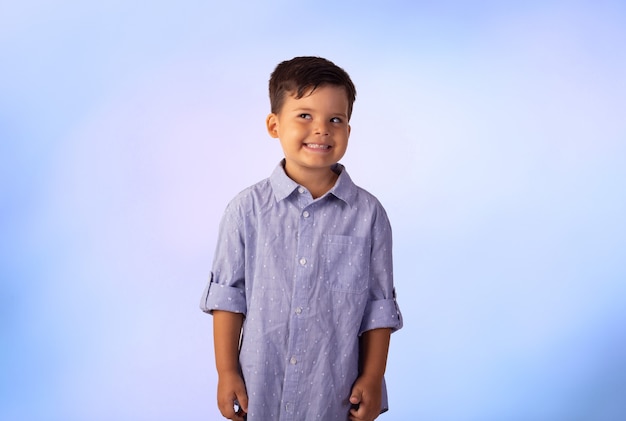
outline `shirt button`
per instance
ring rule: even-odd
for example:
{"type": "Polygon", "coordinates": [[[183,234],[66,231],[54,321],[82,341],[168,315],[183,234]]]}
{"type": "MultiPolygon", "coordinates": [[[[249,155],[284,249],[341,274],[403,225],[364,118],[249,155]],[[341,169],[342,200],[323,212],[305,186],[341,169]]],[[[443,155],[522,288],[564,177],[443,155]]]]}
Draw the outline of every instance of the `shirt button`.
{"type": "Polygon", "coordinates": [[[302,309],[301,307],[297,307],[295,310],[296,315],[297,314],[301,314],[302,313],[302,309]]]}
{"type": "Polygon", "coordinates": [[[299,261],[299,262],[302,266],[306,265],[307,261],[306,258],[301,258],[299,261]]]}
{"type": "Polygon", "coordinates": [[[302,194],[306,191],[305,190],[303,187],[299,187],[298,190],[299,193],[302,194]]]}
{"type": "Polygon", "coordinates": [[[297,359],[295,357],[291,357],[290,362],[293,366],[294,365],[297,363],[297,359]]]}
{"type": "Polygon", "coordinates": [[[308,218],[310,215],[311,214],[307,211],[304,211],[302,214],[304,218],[308,218]]]}

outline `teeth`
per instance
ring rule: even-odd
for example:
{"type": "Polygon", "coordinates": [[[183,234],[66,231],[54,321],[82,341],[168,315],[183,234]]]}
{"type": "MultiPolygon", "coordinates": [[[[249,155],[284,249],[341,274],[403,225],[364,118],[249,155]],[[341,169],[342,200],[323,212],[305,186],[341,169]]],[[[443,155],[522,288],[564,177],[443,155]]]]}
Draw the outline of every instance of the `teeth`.
{"type": "Polygon", "coordinates": [[[329,149],[330,147],[329,145],[317,144],[306,144],[308,147],[316,149],[329,149]]]}

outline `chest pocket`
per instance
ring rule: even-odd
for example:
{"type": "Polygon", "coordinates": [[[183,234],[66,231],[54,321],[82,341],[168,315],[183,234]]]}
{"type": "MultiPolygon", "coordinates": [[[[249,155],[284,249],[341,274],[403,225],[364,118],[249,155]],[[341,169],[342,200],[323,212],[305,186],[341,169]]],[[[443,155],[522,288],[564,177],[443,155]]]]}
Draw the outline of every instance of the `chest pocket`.
{"type": "Polygon", "coordinates": [[[369,280],[370,244],[369,239],[358,237],[338,235],[327,235],[323,237],[325,242],[324,249],[325,257],[325,280],[329,288],[334,291],[356,293],[362,293],[368,288],[369,280]]]}

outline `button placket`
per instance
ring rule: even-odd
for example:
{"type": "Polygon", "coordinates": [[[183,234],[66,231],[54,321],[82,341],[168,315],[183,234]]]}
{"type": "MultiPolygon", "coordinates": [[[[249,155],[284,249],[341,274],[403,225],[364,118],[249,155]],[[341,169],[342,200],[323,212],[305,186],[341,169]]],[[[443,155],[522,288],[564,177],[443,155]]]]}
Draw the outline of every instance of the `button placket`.
{"type": "MultiPolygon", "coordinates": [[[[316,263],[315,256],[312,252],[312,231],[314,227],[314,213],[311,206],[313,200],[308,191],[300,185],[297,189],[298,194],[297,201],[298,216],[297,229],[295,234],[297,239],[295,253],[296,265],[294,277],[294,293],[291,305],[290,328],[287,364],[285,376],[285,385],[293,385],[293,387],[285,387],[283,396],[284,402],[292,404],[297,397],[298,384],[302,371],[309,363],[302,350],[306,348],[306,341],[303,315],[306,311],[307,298],[310,290],[309,285],[316,263]]],[[[284,409],[289,413],[289,409],[293,410],[293,406],[284,409]]]]}

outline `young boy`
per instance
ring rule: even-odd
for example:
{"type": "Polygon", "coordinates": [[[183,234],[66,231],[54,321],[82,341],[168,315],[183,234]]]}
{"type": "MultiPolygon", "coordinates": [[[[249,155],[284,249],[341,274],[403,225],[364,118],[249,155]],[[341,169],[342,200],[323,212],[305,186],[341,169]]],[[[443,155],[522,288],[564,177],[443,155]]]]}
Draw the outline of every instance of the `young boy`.
{"type": "Polygon", "coordinates": [[[349,122],[356,91],[347,73],[329,61],[318,57],[297,57],[276,66],[269,83],[271,112],[265,121],[269,135],[280,140],[285,157],[270,177],[241,192],[228,206],[221,222],[212,275],[201,301],[202,310],[213,315],[215,356],[218,375],[218,405],[223,417],[237,421],[336,420],[371,421],[387,409],[384,375],[391,332],[402,327],[402,318],[395,299],[392,275],[392,245],[391,230],[385,211],[376,198],[354,184],[339,161],[346,151],[350,130],[349,122]]]}

